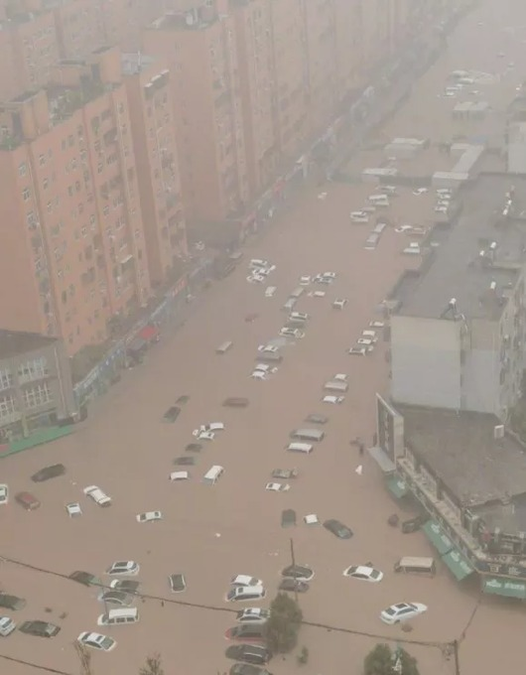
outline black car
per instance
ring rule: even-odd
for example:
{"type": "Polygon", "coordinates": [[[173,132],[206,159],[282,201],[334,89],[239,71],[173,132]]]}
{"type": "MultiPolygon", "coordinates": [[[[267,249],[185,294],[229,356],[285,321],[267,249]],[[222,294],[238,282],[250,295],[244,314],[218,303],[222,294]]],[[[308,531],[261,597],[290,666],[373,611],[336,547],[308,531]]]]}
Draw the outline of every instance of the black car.
{"type": "Polygon", "coordinates": [[[290,578],[284,578],[279,585],[278,589],[284,591],[302,593],[309,591],[309,584],[303,581],[298,580],[290,578]]]}
{"type": "Polygon", "coordinates": [[[172,423],[176,421],[181,411],[181,408],[177,406],[171,406],[165,413],[163,416],[163,421],[172,423]]]}
{"type": "Polygon", "coordinates": [[[185,466],[190,466],[195,465],[195,458],[191,456],[181,456],[174,459],[173,462],[174,465],[185,466]]]}
{"type": "Polygon", "coordinates": [[[185,447],[185,451],[190,452],[200,452],[202,448],[202,444],[196,443],[190,443],[185,447]]]}
{"type": "Polygon", "coordinates": [[[270,675],[270,673],[265,669],[257,666],[244,663],[237,663],[230,668],[229,675],[270,675]]]}
{"type": "Polygon", "coordinates": [[[106,605],[114,605],[122,607],[129,607],[135,602],[135,598],[130,594],[121,591],[113,590],[103,591],[98,595],[98,600],[102,602],[106,605]]]}
{"type": "Polygon", "coordinates": [[[281,527],[285,528],[292,527],[296,525],[296,512],[292,509],[287,509],[282,511],[281,520],[281,527]]]}
{"type": "Polygon", "coordinates": [[[281,572],[281,576],[287,578],[308,582],[314,577],[314,573],[312,569],[306,566],[302,565],[295,564],[285,567],[281,572]]]}
{"type": "Polygon", "coordinates": [[[49,638],[56,636],[61,631],[61,627],[48,622],[37,620],[27,621],[19,625],[19,630],[24,633],[35,636],[49,638]]]}
{"type": "Polygon", "coordinates": [[[229,397],[224,400],[222,404],[225,407],[238,407],[243,408],[249,406],[249,399],[242,397],[229,397]]]}
{"type": "Polygon", "coordinates": [[[81,584],[89,587],[90,586],[103,585],[100,579],[94,575],[85,571],[73,571],[69,576],[69,578],[81,584]]]}
{"type": "Polygon", "coordinates": [[[169,576],[168,580],[171,591],[175,593],[179,593],[186,590],[186,581],[184,575],[185,574],[177,573],[169,576]]]}
{"type": "Polygon", "coordinates": [[[0,593],[0,608],[8,609],[13,611],[22,610],[26,605],[26,600],[16,596],[0,593]]]}
{"type": "Polygon", "coordinates": [[[310,422],[316,424],[320,424],[322,425],[327,423],[329,419],[327,416],[321,414],[313,413],[308,415],[305,419],[305,421],[310,422]]]}
{"type": "Polygon", "coordinates": [[[43,468],[31,476],[31,480],[34,482],[41,482],[66,474],[66,469],[63,464],[55,464],[43,468]]]}
{"type": "Polygon", "coordinates": [[[187,395],[182,395],[177,398],[176,403],[178,405],[184,405],[189,401],[190,397],[187,395]]]}
{"type": "Polygon", "coordinates": [[[233,645],[227,648],[225,655],[227,659],[231,659],[234,661],[244,661],[244,663],[251,663],[257,666],[263,666],[271,660],[272,654],[266,647],[262,647],[259,645],[233,645]]]}
{"type": "Polygon", "coordinates": [[[339,521],[335,519],[326,520],[322,526],[332,533],[337,537],[341,539],[350,539],[353,535],[352,530],[345,525],[339,521]]]}
{"type": "Polygon", "coordinates": [[[125,593],[136,594],[139,588],[140,582],[126,579],[122,579],[120,580],[116,580],[111,583],[111,587],[113,590],[120,591],[125,593]]]}

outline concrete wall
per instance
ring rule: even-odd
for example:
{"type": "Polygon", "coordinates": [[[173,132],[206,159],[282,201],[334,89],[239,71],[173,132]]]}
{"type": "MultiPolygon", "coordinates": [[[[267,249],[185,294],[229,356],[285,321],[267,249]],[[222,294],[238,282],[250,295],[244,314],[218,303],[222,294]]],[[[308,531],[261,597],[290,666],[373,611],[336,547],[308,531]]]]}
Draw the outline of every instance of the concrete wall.
{"type": "Polygon", "coordinates": [[[460,322],[446,320],[428,319],[400,316],[393,316],[391,323],[391,395],[395,401],[408,404],[456,409],[461,408],[461,395],[460,322]]]}

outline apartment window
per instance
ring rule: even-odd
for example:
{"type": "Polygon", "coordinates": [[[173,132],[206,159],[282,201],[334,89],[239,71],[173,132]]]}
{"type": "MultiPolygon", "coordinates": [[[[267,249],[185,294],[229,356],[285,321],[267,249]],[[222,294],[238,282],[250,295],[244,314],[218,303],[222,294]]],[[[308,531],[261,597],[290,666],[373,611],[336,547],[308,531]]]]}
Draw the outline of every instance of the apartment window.
{"type": "Polygon", "coordinates": [[[40,154],[39,157],[39,165],[41,166],[45,165],[45,156],[44,154],[40,154]]]}
{"type": "Polygon", "coordinates": [[[73,147],[75,140],[74,142],[74,137],[73,135],[69,135],[68,138],[68,143],[69,147],[73,147]]]}
{"type": "Polygon", "coordinates": [[[50,201],[48,201],[46,205],[47,212],[51,212],[52,210],[52,202],[50,201]]]}
{"type": "Polygon", "coordinates": [[[11,371],[7,368],[0,370],[0,390],[4,390],[9,388],[13,385],[13,380],[11,371]]]}
{"type": "Polygon", "coordinates": [[[94,214],[93,213],[90,217],[90,225],[95,225],[96,221],[96,218],[94,214]]]}
{"type": "Polygon", "coordinates": [[[45,178],[42,183],[43,189],[46,190],[48,188],[49,182],[47,178],[45,178]]]}
{"type": "Polygon", "coordinates": [[[47,359],[44,357],[40,357],[27,362],[18,368],[18,374],[19,382],[22,384],[47,377],[49,373],[47,365],[47,359]]]}
{"type": "Polygon", "coordinates": [[[105,205],[103,209],[103,213],[106,217],[109,213],[109,206],[107,205],[105,205]]]}
{"type": "Polygon", "coordinates": [[[79,181],[76,181],[75,184],[75,188],[77,193],[80,192],[81,188],[81,186],[79,181]]]}
{"type": "Polygon", "coordinates": [[[27,168],[26,163],[21,163],[18,168],[19,176],[23,177],[24,176],[25,176],[27,172],[27,168]]]}
{"type": "Polygon", "coordinates": [[[46,404],[52,401],[52,395],[47,382],[39,383],[35,386],[29,389],[24,390],[23,394],[24,396],[24,401],[27,408],[35,408],[46,404]]]}
{"type": "Polygon", "coordinates": [[[76,158],[73,158],[71,162],[71,166],[72,170],[76,169],[77,167],[77,162],[76,158]]]}
{"type": "Polygon", "coordinates": [[[26,187],[27,188],[24,188],[22,193],[23,195],[23,199],[24,201],[28,201],[30,198],[30,189],[26,187]]]}
{"type": "Polygon", "coordinates": [[[124,105],[121,101],[118,106],[118,112],[121,114],[125,113],[124,112],[124,105]]]}
{"type": "Polygon", "coordinates": [[[87,237],[88,233],[88,229],[87,226],[83,226],[81,229],[81,233],[83,237],[87,237]]]}
{"type": "Polygon", "coordinates": [[[31,211],[27,213],[26,218],[27,224],[29,229],[34,230],[32,229],[36,229],[36,222],[35,215],[33,211],[31,211]]]}
{"type": "Polygon", "coordinates": [[[13,396],[7,395],[3,395],[5,396],[0,397],[0,419],[10,418],[15,412],[15,400],[13,396]]]}
{"type": "Polygon", "coordinates": [[[103,163],[101,162],[99,162],[97,166],[97,172],[100,173],[103,171],[103,163]]]}

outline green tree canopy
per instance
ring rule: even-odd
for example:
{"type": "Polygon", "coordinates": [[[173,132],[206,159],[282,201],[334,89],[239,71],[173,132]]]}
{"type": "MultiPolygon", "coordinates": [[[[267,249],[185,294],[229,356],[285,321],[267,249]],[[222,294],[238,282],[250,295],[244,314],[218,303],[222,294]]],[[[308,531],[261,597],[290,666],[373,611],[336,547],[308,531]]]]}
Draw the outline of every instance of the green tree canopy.
{"type": "Polygon", "coordinates": [[[272,602],[270,608],[270,616],[268,621],[265,625],[265,633],[268,646],[273,653],[283,653],[291,651],[296,645],[298,633],[302,619],[302,612],[296,602],[285,593],[279,593],[272,602]]]}
{"type": "Polygon", "coordinates": [[[389,645],[384,643],[378,643],[366,657],[364,661],[364,675],[419,675],[416,659],[403,649],[392,651],[389,645]],[[401,670],[394,670],[398,654],[400,661],[401,670]]]}

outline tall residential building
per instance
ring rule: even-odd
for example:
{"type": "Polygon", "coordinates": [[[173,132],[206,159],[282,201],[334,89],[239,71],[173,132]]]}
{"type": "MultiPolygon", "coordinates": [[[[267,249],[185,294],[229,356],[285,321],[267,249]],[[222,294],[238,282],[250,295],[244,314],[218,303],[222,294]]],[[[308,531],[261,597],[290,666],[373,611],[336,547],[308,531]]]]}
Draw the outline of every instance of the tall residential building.
{"type": "Polygon", "coordinates": [[[524,342],[526,335],[525,262],[526,227],[520,215],[526,207],[526,180],[517,176],[499,178],[483,174],[463,192],[462,203],[465,209],[456,225],[433,234],[434,245],[426,261],[419,270],[403,277],[394,296],[397,307],[391,320],[391,396],[398,403],[472,412],[492,413],[504,421],[520,396],[521,380],[525,362],[524,342]]]}
{"type": "Polygon", "coordinates": [[[97,7],[93,0],[43,0],[44,4],[53,10],[60,55],[61,59],[83,58],[96,49],[105,44],[104,35],[100,32],[97,14],[97,7]]]}
{"type": "Polygon", "coordinates": [[[201,222],[219,221],[238,213],[248,203],[249,191],[244,139],[238,61],[235,36],[235,23],[231,15],[221,15],[219,10],[204,2],[202,7],[189,12],[167,15],[154,22],[144,34],[144,49],[146,53],[163,57],[173,78],[172,90],[177,143],[181,161],[181,179],[187,220],[201,222]]]}
{"type": "Polygon", "coordinates": [[[71,356],[87,345],[103,342],[109,334],[108,323],[113,316],[124,316],[146,302],[151,295],[128,103],[121,75],[120,55],[117,49],[99,50],[86,62],[67,62],[60,65],[55,80],[61,83],[44,90],[25,93],[0,107],[0,183],[7,198],[0,199],[0,210],[3,226],[0,231],[0,278],[4,288],[16,288],[16,293],[4,293],[0,298],[0,313],[5,328],[62,336],[71,356]]]}
{"type": "Polygon", "coordinates": [[[182,199],[172,103],[170,93],[170,74],[163,63],[143,54],[126,54],[121,58],[129,105],[132,137],[136,160],[147,258],[152,286],[158,285],[168,280],[176,280],[182,273],[183,258],[187,255],[185,222],[182,199]]]}
{"type": "Polygon", "coordinates": [[[363,70],[362,45],[363,36],[361,29],[362,17],[361,8],[362,0],[350,0],[346,1],[336,0],[334,4],[334,10],[336,65],[336,103],[345,102],[348,95],[363,84],[362,75],[363,70]]]}
{"type": "Polygon", "coordinates": [[[276,85],[273,46],[273,26],[271,4],[268,0],[253,0],[249,2],[242,2],[231,0],[230,5],[234,20],[238,58],[241,101],[248,176],[250,192],[252,198],[264,190],[275,177],[280,158],[279,138],[275,107],[276,103],[276,85]]]}

